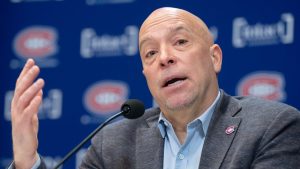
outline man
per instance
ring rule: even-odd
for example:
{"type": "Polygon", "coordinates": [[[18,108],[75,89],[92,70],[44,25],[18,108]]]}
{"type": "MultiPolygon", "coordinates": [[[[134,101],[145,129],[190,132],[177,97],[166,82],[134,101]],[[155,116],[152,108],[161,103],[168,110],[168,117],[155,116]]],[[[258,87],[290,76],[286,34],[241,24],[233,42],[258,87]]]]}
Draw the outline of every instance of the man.
{"type": "MultiPolygon", "coordinates": [[[[255,98],[233,97],[219,89],[217,76],[221,69],[222,59],[222,50],[217,44],[213,44],[213,39],[206,25],[201,19],[186,11],[174,8],[160,8],[151,13],[141,26],[139,36],[139,45],[144,74],[149,88],[159,107],[147,110],[144,116],[136,120],[122,120],[106,127],[96,135],[82,163],[81,168],[103,168],[116,169],[120,168],[155,169],[161,168],[168,169],[178,168],[225,169],[246,169],[250,168],[257,169],[267,168],[278,169],[293,169],[300,168],[300,114],[298,110],[284,104],[266,101],[255,98]]],[[[37,112],[42,99],[42,89],[45,82],[41,79],[34,81],[40,70],[34,64],[33,60],[29,60],[17,80],[15,94],[12,103],[12,119],[14,154],[14,168],[25,169],[35,167],[45,168],[44,164],[38,155],[37,150],[38,145],[37,136],[38,127],[37,112]]]]}

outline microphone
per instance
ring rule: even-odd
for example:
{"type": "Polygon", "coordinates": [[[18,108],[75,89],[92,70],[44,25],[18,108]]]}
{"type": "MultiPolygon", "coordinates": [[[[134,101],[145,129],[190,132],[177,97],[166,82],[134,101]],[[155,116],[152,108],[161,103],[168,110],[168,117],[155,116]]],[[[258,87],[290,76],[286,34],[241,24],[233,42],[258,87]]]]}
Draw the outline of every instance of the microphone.
{"type": "Polygon", "coordinates": [[[144,105],[141,101],[134,99],[130,99],[132,100],[127,100],[121,107],[121,111],[118,113],[114,115],[109,118],[98,127],[91,133],[80,143],[67,154],[54,168],[55,169],[57,169],[67,160],[75,153],[89,140],[95,135],[105,126],[111,121],[118,117],[122,115],[126,118],[130,119],[134,119],[138,118],[143,115],[145,110],[144,105]]]}

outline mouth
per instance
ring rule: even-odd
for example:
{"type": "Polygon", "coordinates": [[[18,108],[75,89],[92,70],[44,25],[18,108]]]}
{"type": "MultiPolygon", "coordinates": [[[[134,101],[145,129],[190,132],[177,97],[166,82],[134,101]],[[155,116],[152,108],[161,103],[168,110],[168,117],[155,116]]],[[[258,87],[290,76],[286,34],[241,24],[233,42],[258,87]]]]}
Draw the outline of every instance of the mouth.
{"type": "Polygon", "coordinates": [[[162,87],[166,87],[174,85],[183,81],[187,79],[187,77],[174,77],[176,78],[171,78],[164,81],[166,82],[164,82],[162,87]]]}

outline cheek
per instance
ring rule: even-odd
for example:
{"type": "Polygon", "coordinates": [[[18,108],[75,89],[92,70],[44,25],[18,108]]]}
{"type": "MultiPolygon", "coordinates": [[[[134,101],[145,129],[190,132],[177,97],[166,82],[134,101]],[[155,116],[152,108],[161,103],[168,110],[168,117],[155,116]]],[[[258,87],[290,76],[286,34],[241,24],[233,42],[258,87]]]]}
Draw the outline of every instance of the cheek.
{"type": "Polygon", "coordinates": [[[202,82],[204,80],[210,77],[214,71],[214,68],[211,61],[209,57],[201,56],[200,57],[198,53],[198,56],[193,58],[189,60],[189,63],[187,63],[188,67],[190,73],[189,73],[193,80],[197,79],[196,81],[202,82]]]}
{"type": "Polygon", "coordinates": [[[144,69],[143,73],[147,82],[148,87],[150,91],[153,96],[156,95],[155,92],[156,94],[159,89],[158,88],[158,84],[157,79],[158,81],[157,72],[155,71],[149,71],[149,69],[147,70],[144,69]]]}
{"type": "Polygon", "coordinates": [[[143,73],[146,79],[148,86],[151,87],[155,81],[155,73],[150,71],[149,70],[149,69],[144,70],[146,69],[144,69],[143,73]]]}

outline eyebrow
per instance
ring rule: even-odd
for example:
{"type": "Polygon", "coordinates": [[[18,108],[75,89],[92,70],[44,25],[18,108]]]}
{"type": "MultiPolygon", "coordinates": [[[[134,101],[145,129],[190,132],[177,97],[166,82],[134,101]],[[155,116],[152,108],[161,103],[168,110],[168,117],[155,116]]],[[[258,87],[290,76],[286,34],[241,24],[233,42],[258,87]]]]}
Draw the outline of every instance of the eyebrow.
{"type": "MultiPolygon", "coordinates": [[[[182,31],[183,30],[187,32],[191,32],[192,31],[187,28],[181,25],[178,26],[174,28],[175,27],[169,27],[169,29],[168,29],[171,34],[172,34],[176,32],[182,31]]],[[[140,45],[140,49],[141,49],[144,43],[150,40],[151,40],[151,36],[149,37],[144,38],[142,41],[141,40],[139,47],[140,45]]]]}

